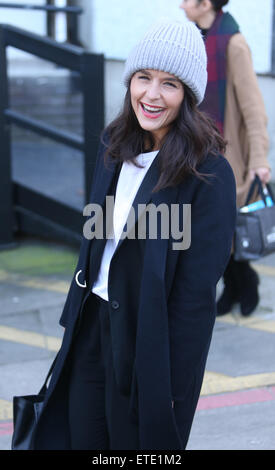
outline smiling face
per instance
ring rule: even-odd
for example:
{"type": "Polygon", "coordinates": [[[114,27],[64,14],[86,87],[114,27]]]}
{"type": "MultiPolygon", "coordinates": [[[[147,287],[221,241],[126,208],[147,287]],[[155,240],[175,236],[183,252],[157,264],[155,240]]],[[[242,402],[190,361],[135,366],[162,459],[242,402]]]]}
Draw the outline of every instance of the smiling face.
{"type": "Polygon", "coordinates": [[[184,88],[182,82],[173,75],[164,72],[148,69],[137,72],[133,75],[130,86],[131,102],[134,112],[141,127],[145,130],[151,132],[155,140],[155,149],[159,148],[158,146],[161,140],[169,130],[172,123],[178,115],[180,107],[184,98],[184,88]]]}

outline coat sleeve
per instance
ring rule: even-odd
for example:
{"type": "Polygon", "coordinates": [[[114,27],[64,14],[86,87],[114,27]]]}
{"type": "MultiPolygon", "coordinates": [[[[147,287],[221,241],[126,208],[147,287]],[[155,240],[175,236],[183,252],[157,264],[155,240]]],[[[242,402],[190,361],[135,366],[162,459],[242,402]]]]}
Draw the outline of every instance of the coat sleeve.
{"type": "MultiPolygon", "coordinates": [[[[72,298],[72,294],[75,287],[75,276],[79,269],[82,264],[82,255],[84,248],[85,243],[88,241],[82,236],[81,244],[79,254],[78,261],[75,269],[73,275],[69,290],[67,296],[59,322],[61,326],[66,327],[68,315],[69,307],[72,298]]],[[[91,193],[92,195],[97,180],[100,169],[101,164],[103,160],[104,147],[103,144],[100,144],[96,160],[96,162],[92,178],[91,189],[91,193]]],[[[93,197],[91,195],[90,199],[93,197]]]]}
{"type": "Polygon", "coordinates": [[[256,74],[254,71],[251,52],[243,34],[236,34],[230,39],[228,47],[228,67],[232,75],[234,88],[242,115],[246,126],[249,144],[249,168],[266,167],[270,167],[267,157],[269,142],[267,130],[267,118],[263,98],[258,83],[256,74]]]}
{"type": "Polygon", "coordinates": [[[220,157],[216,161],[210,173],[215,175],[210,184],[203,182],[199,183],[191,204],[191,244],[188,249],[179,253],[174,279],[168,302],[172,396],[175,401],[175,409],[180,428],[183,423],[191,422],[196,406],[200,391],[214,324],[216,311],[216,284],[222,276],[229,259],[235,226],[236,214],[236,192],[235,181],[231,167],[224,158],[220,157]]]}

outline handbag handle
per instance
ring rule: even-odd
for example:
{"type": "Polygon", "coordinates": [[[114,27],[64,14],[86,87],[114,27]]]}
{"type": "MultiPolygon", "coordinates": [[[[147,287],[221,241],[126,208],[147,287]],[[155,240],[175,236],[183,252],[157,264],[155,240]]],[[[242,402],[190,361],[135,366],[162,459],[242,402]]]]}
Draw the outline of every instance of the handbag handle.
{"type": "Polygon", "coordinates": [[[47,383],[53,371],[58,355],[58,352],[53,362],[52,363],[45,380],[43,385],[42,385],[41,389],[39,393],[39,395],[45,393],[47,388],[47,383]]]}
{"type": "MultiPolygon", "coordinates": [[[[247,206],[255,190],[256,186],[258,186],[258,193],[256,194],[260,194],[264,202],[265,206],[267,205],[266,201],[266,197],[262,183],[258,175],[255,175],[255,178],[252,183],[249,190],[245,204],[245,206],[247,206]]],[[[273,192],[269,184],[266,184],[266,187],[269,194],[273,201],[274,201],[274,197],[273,192]]]]}
{"type": "Polygon", "coordinates": [[[273,202],[275,202],[274,195],[273,191],[270,185],[270,184],[267,183],[266,186],[268,192],[273,202]]]}

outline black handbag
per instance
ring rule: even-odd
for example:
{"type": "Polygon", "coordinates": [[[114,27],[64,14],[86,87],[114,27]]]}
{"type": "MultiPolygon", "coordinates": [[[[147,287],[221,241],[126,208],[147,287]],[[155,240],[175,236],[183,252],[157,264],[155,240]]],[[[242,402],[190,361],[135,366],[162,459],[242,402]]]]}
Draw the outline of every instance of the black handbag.
{"type": "Polygon", "coordinates": [[[242,208],[238,209],[234,239],[234,259],[238,261],[246,260],[247,261],[251,261],[256,260],[275,252],[275,209],[274,196],[271,187],[267,184],[265,189],[263,186],[258,176],[256,175],[255,179],[252,183],[249,191],[245,205],[242,208]],[[261,196],[261,199],[264,203],[263,208],[251,211],[245,212],[246,207],[249,203],[256,188],[258,189],[257,194],[261,196]],[[272,206],[267,206],[267,196],[269,196],[273,202],[272,206]]]}
{"type": "Polygon", "coordinates": [[[57,354],[50,368],[44,383],[41,389],[37,395],[17,396],[13,396],[13,433],[11,446],[12,450],[32,450],[32,438],[35,427],[42,410],[45,396],[47,389],[47,383],[52,373],[57,358],[57,354]]]}

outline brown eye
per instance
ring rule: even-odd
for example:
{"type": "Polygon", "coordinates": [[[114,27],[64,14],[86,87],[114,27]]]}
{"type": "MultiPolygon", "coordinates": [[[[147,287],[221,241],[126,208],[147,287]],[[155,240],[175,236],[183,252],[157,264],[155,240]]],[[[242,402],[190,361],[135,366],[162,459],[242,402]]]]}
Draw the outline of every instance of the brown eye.
{"type": "Polygon", "coordinates": [[[174,83],[170,82],[165,82],[164,85],[167,85],[174,88],[178,88],[177,87],[174,83]]]}

